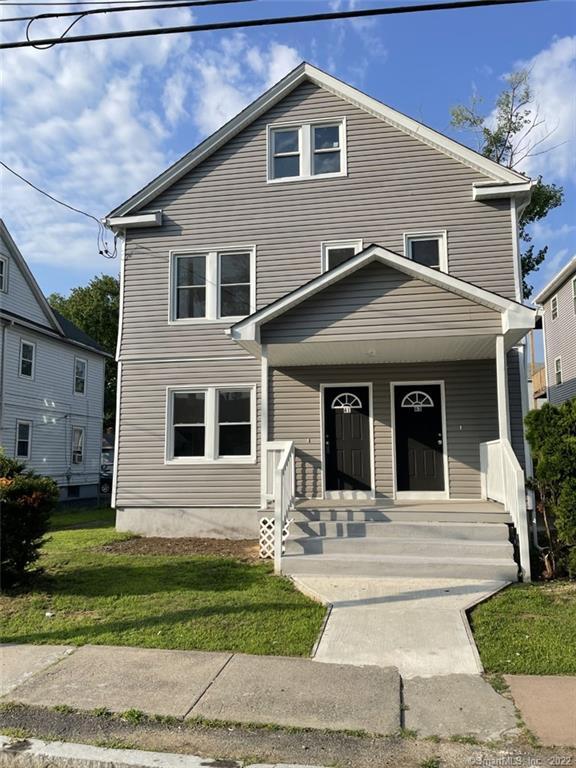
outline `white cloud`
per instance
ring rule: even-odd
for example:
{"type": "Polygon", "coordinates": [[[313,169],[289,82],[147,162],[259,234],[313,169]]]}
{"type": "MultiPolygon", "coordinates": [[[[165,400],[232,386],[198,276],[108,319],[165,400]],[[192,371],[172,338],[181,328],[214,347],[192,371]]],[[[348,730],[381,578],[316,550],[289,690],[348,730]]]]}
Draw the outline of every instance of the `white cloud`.
{"type": "Polygon", "coordinates": [[[536,154],[523,161],[521,169],[531,175],[542,175],[559,181],[576,180],[576,36],[556,38],[549,47],[541,51],[529,61],[521,62],[519,66],[526,67],[530,72],[530,80],[533,93],[532,114],[544,122],[536,128],[531,136],[532,142],[543,141],[534,150],[536,154]]]}

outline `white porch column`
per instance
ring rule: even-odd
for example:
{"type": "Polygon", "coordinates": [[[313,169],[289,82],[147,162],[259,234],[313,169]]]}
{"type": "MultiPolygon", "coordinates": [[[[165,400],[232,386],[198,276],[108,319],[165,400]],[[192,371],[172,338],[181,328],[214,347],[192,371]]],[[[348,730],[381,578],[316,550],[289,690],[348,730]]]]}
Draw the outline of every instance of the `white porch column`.
{"type": "Polygon", "coordinates": [[[504,344],[504,338],[501,334],[496,337],[496,370],[499,437],[510,441],[510,425],[508,393],[507,359],[504,344]]]}
{"type": "Polygon", "coordinates": [[[267,348],[265,344],[262,344],[261,357],[261,401],[260,418],[261,440],[260,456],[261,478],[261,508],[267,507],[267,489],[268,467],[268,452],[265,448],[269,438],[268,431],[269,418],[268,414],[269,403],[268,380],[268,363],[267,348]]]}

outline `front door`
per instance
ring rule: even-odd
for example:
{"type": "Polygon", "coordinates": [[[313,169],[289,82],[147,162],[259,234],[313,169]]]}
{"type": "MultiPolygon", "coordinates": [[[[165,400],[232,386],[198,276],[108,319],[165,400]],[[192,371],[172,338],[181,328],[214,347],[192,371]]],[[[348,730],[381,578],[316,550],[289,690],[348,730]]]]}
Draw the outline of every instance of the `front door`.
{"type": "Polygon", "coordinates": [[[440,384],[411,384],[409,385],[395,385],[394,390],[396,469],[396,488],[398,492],[441,492],[445,491],[442,407],[442,393],[440,384]]]}
{"type": "Polygon", "coordinates": [[[326,491],[371,491],[371,455],[369,386],[343,386],[341,387],[325,387],[324,392],[324,419],[326,491]]]}

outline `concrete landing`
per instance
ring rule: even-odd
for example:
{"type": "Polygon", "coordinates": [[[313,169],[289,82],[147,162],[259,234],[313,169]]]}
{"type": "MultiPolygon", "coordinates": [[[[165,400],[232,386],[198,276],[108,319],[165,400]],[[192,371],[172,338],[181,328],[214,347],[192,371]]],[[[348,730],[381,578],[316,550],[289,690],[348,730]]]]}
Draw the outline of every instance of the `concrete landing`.
{"type": "Polygon", "coordinates": [[[315,660],[328,663],[372,665],[397,668],[404,679],[458,674],[473,675],[482,673],[482,668],[464,611],[502,588],[506,582],[447,579],[378,579],[301,576],[293,579],[303,592],[332,605],[330,615],[316,651],[315,660]]]}

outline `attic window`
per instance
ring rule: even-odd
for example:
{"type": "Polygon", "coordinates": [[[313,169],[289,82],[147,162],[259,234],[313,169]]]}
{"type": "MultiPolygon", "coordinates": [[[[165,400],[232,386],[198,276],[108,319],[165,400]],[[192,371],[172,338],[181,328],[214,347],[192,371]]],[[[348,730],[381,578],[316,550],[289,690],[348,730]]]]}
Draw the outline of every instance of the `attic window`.
{"type": "Polygon", "coordinates": [[[332,177],[346,175],[346,127],[345,118],[332,121],[322,121],[314,124],[308,123],[298,125],[268,126],[268,149],[269,153],[268,164],[268,181],[286,181],[319,177],[332,177]]]}
{"type": "Polygon", "coordinates": [[[1,256],[0,257],[0,291],[5,292],[7,291],[8,265],[7,259],[1,256]]]}

